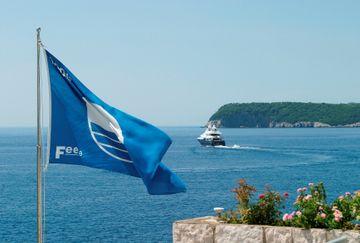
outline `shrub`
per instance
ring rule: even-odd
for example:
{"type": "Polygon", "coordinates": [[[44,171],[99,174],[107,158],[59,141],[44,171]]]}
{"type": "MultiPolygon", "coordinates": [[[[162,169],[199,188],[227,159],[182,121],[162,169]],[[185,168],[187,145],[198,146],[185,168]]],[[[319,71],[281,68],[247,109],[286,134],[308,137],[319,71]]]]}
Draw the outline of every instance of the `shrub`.
{"type": "Polygon", "coordinates": [[[314,184],[309,182],[309,186],[297,189],[298,196],[293,204],[293,211],[290,213],[283,213],[281,209],[285,209],[284,203],[289,194],[285,192],[282,196],[279,192],[273,191],[268,185],[265,189],[264,193],[259,195],[256,200],[252,199],[256,190],[254,186],[247,184],[245,179],[239,180],[238,187],[233,190],[237,202],[237,206],[235,210],[231,210],[221,214],[220,218],[228,223],[239,223],[296,227],[309,228],[347,229],[356,229],[360,220],[360,191],[353,193],[348,192],[340,196],[332,203],[328,204],[326,200],[326,192],[323,183],[314,184]]]}
{"type": "Polygon", "coordinates": [[[280,208],[284,208],[284,201],[288,195],[281,196],[278,192],[272,191],[269,186],[266,187],[264,193],[259,195],[258,200],[254,203],[251,202],[251,198],[252,198],[256,189],[252,186],[246,183],[245,179],[241,179],[238,183],[238,187],[232,190],[234,191],[237,202],[237,209],[228,211],[222,214],[221,218],[229,223],[238,223],[257,224],[278,225],[280,221],[280,217],[281,213],[280,208]]]}

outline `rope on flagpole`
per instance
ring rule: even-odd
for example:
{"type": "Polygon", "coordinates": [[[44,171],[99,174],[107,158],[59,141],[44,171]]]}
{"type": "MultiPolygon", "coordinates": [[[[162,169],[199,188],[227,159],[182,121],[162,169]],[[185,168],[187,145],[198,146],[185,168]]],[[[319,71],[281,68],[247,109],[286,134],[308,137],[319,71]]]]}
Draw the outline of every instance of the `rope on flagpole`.
{"type": "MultiPolygon", "coordinates": [[[[43,185],[42,189],[43,197],[43,205],[42,203],[43,209],[43,213],[42,217],[43,223],[43,232],[42,236],[43,242],[45,242],[46,228],[46,181],[46,170],[43,168],[45,168],[46,160],[46,150],[44,149],[41,151],[43,152],[42,161],[42,169],[43,167],[42,174],[42,179],[43,185]]],[[[41,112],[41,128],[43,128],[44,122],[44,109],[42,109],[41,112]]],[[[44,76],[42,74],[41,76],[41,86],[42,90],[45,90],[45,83],[42,77],[44,76]]],[[[44,107],[45,101],[44,95],[42,95],[41,99],[42,107],[44,107]]],[[[48,146],[50,145],[46,144],[46,146],[44,140],[42,140],[42,147],[44,148],[48,146]]],[[[42,42],[40,42],[40,45],[42,51],[43,46],[42,42]]],[[[42,67],[42,61],[40,57],[40,67],[42,67]]]]}

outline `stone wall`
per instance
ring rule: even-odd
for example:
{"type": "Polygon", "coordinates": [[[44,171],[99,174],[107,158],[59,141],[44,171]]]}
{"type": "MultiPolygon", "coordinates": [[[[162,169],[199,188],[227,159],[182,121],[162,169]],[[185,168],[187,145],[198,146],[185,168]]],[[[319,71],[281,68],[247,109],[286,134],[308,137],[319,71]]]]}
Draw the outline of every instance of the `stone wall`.
{"type": "Polygon", "coordinates": [[[216,217],[207,216],[207,217],[197,218],[186,220],[177,221],[173,223],[173,243],[229,243],[233,242],[250,243],[276,243],[323,243],[344,236],[346,237],[348,243],[360,243],[360,231],[354,231],[331,230],[319,229],[312,229],[308,230],[299,228],[266,226],[256,225],[234,224],[225,224],[218,221],[216,217]]]}

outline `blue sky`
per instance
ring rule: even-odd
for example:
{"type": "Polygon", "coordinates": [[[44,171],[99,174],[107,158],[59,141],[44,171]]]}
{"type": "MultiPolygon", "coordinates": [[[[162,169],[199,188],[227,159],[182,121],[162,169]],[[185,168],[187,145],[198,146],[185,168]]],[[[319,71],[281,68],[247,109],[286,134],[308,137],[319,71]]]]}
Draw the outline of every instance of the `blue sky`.
{"type": "Polygon", "coordinates": [[[0,5],[0,71],[1,75],[0,104],[1,115],[0,126],[34,126],[36,109],[35,85],[36,67],[35,28],[42,26],[42,39],[47,48],[75,73],[80,80],[108,103],[156,125],[203,125],[212,113],[225,103],[238,102],[303,101],[340,103],[345,102],[360,102],[360,1],[279,1],[8,1],[0,5]]]}

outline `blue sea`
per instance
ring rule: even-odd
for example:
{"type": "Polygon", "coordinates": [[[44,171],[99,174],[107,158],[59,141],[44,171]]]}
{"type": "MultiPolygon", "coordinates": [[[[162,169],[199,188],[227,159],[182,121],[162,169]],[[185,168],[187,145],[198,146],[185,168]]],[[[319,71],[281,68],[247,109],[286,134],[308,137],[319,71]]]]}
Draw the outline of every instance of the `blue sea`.
{"type": "MultiPolygon", "coordinates": [[[[195,139],[204,129],[195,127],[167,127],[163,128],[174,140],[163,161],[187,183],[188,192],[180,194],[163,196],[152,196],[147,194],[145,187],[139,179],[120,174],[80,166],[66,165],[50,165],[45,176],[45,216],[45,242],[172,242],[172,223],[177,220],[209,215],[213,215],[213,207],[232,208],[235,204],[234,196],[231,191],[236,185],[238,179],[243,178],[258,188],[258,194],[263,191],[264,186],[268,184],[281,192],[290,192],[290,202],[296,197],[296,188],[305,186],[310,182],[325,182],[329,200],[343,193],[360,189],[360,129],[344,129],[340,128],[318,129],[222,129],[228,147],[222,148],[201,147],[195,139]]],[[[15,128],[4,129],[0,130],[0,242],[36,242],[36,166],[35,129],[15,128]]]]}

